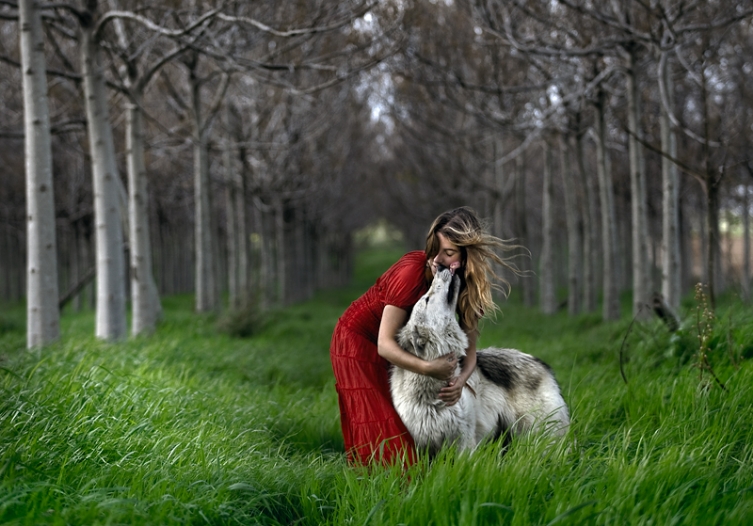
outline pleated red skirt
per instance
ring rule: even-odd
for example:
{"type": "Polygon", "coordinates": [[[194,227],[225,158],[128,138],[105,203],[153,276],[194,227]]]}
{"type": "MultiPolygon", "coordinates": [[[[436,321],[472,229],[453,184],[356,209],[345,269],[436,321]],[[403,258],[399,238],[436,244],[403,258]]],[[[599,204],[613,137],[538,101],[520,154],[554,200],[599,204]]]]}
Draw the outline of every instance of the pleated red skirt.
{"type": "Polygon", "coordinates": [[[378,354],[377,341],[382,314],[386,305],[392,305],[409,312],[428,287],[426,272],[426,257],[424,251],[414,251],[406,254],[388,269],[369,290],[351,304],[339,320],[333,334],[330,351],[340,406],[341,422],[345,445],[350,462],[354,464],[368,464],[372,462],[387,464],[401,463],[406,466],[414,463],[416,458],[414,441],[393,406],[390,393],[388,376],[390,364],[378,354]]]}
{"type": "Polygon", "coordinates": [[[373,462],[388,464],[400,463],[406,466],[415,463],[415,446],[412,438],[393,406],[390,393],[388,380],[389,362],[379,356],[376,345],[367,338],[350,329],[341,321],[335,328],[330,349],[340,408],[342,430],[348,459],[353,464],[366,465],[373,462]]]}

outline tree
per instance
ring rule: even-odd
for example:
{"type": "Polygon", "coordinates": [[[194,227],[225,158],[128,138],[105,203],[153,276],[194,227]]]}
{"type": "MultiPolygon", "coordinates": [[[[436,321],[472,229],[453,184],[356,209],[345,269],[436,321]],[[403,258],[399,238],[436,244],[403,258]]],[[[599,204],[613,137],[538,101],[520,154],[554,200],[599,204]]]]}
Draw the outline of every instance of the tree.
{"type": "Polygon", "coordinates": [[[194,157],[194,194],[196,211],[195,228],[196,263],[196,312],[208,312],[219,308],[219,289],[213,243],[215,237],[211,211],[211,200],[209,180],[209,161],[208,142],[211,125],[218,112],[230,78],[228,74],[221,74],[221,81],[214,88],[214,92],[208,104],[205,108],[202,90],[205,84],[219,75],[216,70],[203,75],[200,71],[200,54],[194,51],[188,54],[184,63],[188,71],[190,94],[189,112],[192,121],[194,157]]]}
{"type": "Polygon", "coordinates": [[[553,166],[552,154],[550,144],[545,140],[543,144],[544,151],[542,215],[542,246],[540,262],[540,300],[541,310],[548,315],[556,312],[557,308],[554,269],[554,231],[553,227],[554,217],[553,209],[555,196],[554,195],[553,166]]]}
{"type": "Polygon", "coordinates": [[[596,110],[595,123],[596,160],[598,177],[601,214],[601,230],[603,265],[602,312],[604,320],[614,320],[620,317],[616,269],[616,224],[614,204],[614,195],[610,161],[606,143],[606,127],[607,96],[603,89],[599,89],[596,94],[596,98],[593,104],[596,110]]]}
{"type": "Polygon", "coordinates": [[[111,341],[123,340],[127,332],[126,323],[125,270],[121,216],[121,183],[115,157],[115,147],[109,120],[109,108],[102,62],[100,56],[97,8],[97,0],[88,0],[86,11],[79,13],[81,43],[80,48],[85,101],[94,187],[97,264],[97,301],[96,336],[111,341]]]}
{"type": "Polygon", "coordinates": [[[674,111],[674,84],[668,63],[667,52],[662,50],[657,73],[658,82],[662,100],[660,116],[661,150],[669,155],[662,155],[661,161],[662,181],[662,244],[661,248],[662,262],[662,270],[661,289],[663,298],[669,307],[675,310],[679,308],[681,296],[680,233],[679,208],[679,180],[677,166],[672,160],[677,158],[677,143],[676,134],[671,122],[670,113],[674,111]]]}
{"type": "Polygon", "coordinates": [[[148,208],[149,195],[145,160],[144,115],[144,99],[146,88],[161,68],[187,50],[215,14],[211,10],[183,29],[173,30],[159,26],[143,16],[129,12],[117,10],[117,0],[110,0],[113,10],[107,13],[100,23],[111,22],[115,30],[115,42],[107,43],[113,50],[113,58],[120,58],[122,65],[118,70],[120,78],[117,87],[127,96],[125,142],[129,196],[128,201],[128,211],[131,295],[133,335],[152,332],[157,321],[161,316],[161,303],[154,279],[148,208]],[[166,51],[161,51],[166,37],[174,39],[166,51]],[[144,25],[151,35],[139,30],[144,25]],[[130,33],[126,28],[126,22],[135,22],[130,25],[130,33]]]}
{"type": "Polygon", "coordinates": [[[28,254],[27,309],[27,346],[31,348],[48,344],[59,337],[58,283],[56,241],[49,110],[47,100],[46,64],[40,10],[35,0],[19,0],[20,45],[23,79],[25,140],[28,254]]]}
{"type": "Polygon", "coordinates": [[[572,183],[579,180],[573,172],[571,157],[572,144],[577,144],[570,136],[563,133],[559,135],[560,168],[563,184],[567,227],[568,251],[568,311],[570,315],[576,315],[580,313],[582,306],[580,293],[582,277],[583,235],[584,226],[581,212],[582,208],[579,204],[578,199],[577,185],[572,183]]]}

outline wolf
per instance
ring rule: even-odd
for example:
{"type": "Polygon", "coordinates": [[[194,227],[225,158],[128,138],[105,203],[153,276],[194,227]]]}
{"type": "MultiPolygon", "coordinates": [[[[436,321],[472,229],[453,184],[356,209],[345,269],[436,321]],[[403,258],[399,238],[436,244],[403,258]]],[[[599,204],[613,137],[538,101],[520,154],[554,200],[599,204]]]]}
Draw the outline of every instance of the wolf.
{"type": "MultiPolygon", "coordinates": [[[[538,432],[553,436],[560,436],[566,433],[570,425],[569,411],[550,367],[539,359],[514,349],[486,348],[477,351],[477,366],[468,380],[459,401],[449,407],[437,397],[445,382],[431,377],[411,372],[396,366],[390,370],[390,387],[393,404],[414,440],[418,451],[427,450],[432,457],[444,446],[455,442],[461,450],[473,450],[483,440],[503,437],[508,440],[515,436],[530,432],[538,432]]],[[[448,269],[440,269],[436,274],[429,290],[414,306],[406,324],[398,333],[397,340],[402,348],[425,360],[432,360],[453,352],[462,361],[468,341],[456,318],[455,312],[460,288],[460,278],[448,269]]]]}

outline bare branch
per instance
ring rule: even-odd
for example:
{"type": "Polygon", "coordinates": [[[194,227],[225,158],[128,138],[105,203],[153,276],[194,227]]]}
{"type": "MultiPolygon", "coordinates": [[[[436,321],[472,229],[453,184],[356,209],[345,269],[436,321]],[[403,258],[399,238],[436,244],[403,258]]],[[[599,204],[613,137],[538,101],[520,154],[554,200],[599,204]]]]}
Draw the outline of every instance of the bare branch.
{"type": "MultiPolygon", "coordinates": [[[[614,28],[626,33],[632,37],[645,42],[652,42],[653,38],[648,34],[639,31],[634,27],[621,22],[615,18],[606,15],[594,9],[590,9],[586,8],[581,5],[574,4],[571,0],[558,0],[558,2],[563,4],[570,8],[603,24],[614,28]]],[[[601,3],[596,3],[596,5],[601,5],[601,3]]]]}
{"type": "Polygon", "coordinates": [[[127,11],[111,11],[102,16],[98,21],[97,26],[93,33],[95,38],[99,38],[101,31],[108,22],[115,19],[128,19],[139,23],[151,30],[166,36],[173,38],[183,36],[190,33],[196,28],[215,17],[220,10],[215,9],[206,13],[184,29],[176,30],[169,29],[158,25],[143,16],[127,11]]]}
{"type": "Polygon", "coordinates": [[[208,111],[206,120],[203,124],[201,133],[208,128],[218,112],[221,104],[227,91],[230,81],[231,75],[228,73],[224,73],[222,77],[220,85],[216,91],[214,100],[211,103],[208,111]]]}
{"type": "Polygon", "coordinates": [[[735,23],[746,19],[753,16],[753,10],[748,10],[738,15],[725,19],[716,21],[706,24],[695,24],[676,29],[678,34],[683,33],[702,31],[706,31],[726,27],[735,23]]]}
{"type": "MultiPolygon", "coordinates": [[[[79,74],[47,68],[47,74],[50,75],[76,81],[77,82],[81,82],[81,77],[79,74]]],[[[18,68],[21,69],[21,64],[16,60],[6,56],[0,54],[0,62],[3,62],[18,68]]]]}
{"type": "MultiPolygon", "coordinates": [[[[683,125],[675,115],[674,110],[670,107],[666,84],[663,75],[659,75],[658,81],[661,103],[671,122],[674,127],[680,130],[689,137],[700,144],[706,144],[707,140],[698,135],[683,125]]],[[[663,71],[666,66],[667,52],[663,51],[660,58],[659,71],[663,71]]],[[[715,141],[708,141],[710,147],[719,147],[721,144],[715,141]]],[[[695,74],[683,63],[691,76],[695,74]]]]}
{"type": "Polygon", "coordinates": [[[509,14],[505,11],[504,23],[505,31],[504,35],[489,27],[483,27],[482,30],[502,40],[521,52],[540,55],[565,57],[572,56],[579,56],[600,55],[605,54],[606,50],[617,46],[626,44],[629,41],[621,39],[606,40],[596,45],[581,49],[558,48],[547,46],[528,46],[521,43],[514,36],[509,14]]]}
{"type": "MultiPolygon", "coordinates": [[[[62,135],[62,134],[84,130],[86,126],[86,119],[71,119],[73,120],[64,121],[50,125],[50,131],[51,135],[62,135]]],[[[24,139],[25,135],[24,131],[8,130],[0,130],[0,138],[7,139],[24,139]]]]}
{"type": "Polygon", "coordinates": [[[660,148],[655,146],[654,145],[628,129],[628,127],[623,125],[622,130],[633,137],[644,146],[650,150],[668,159],[683,171],[692,176],[699,182],[704,189],[705,189],[707,185],[705,176],[696,171],[680,160],[674,157],[660,148]]]}
{"type": "Polygon", "coordinates": [[[218,18],[224,21],[234,23],[241,23],[253,26],[262,31],[280,37],[287,38],[297,36],[328,32],[339,29],[365,14],[378,4],[378,0],[363,5],[361,10],[342,20],[326,26],[319,26],[307,28],[292,29],[283,31],[275,29],[255,19],[247,17],[240,17],[227,15],[223,13],[218,14],[218,18]]]}

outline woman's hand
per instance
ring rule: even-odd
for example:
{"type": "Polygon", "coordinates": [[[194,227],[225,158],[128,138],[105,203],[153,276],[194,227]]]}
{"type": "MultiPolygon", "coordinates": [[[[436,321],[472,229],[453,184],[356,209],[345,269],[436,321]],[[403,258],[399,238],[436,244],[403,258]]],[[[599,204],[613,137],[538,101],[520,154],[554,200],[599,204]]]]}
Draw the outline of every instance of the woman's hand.
{"type": "Polygon", "coordinates": [[[454,352],[429,361],[425,361],[425,369],[422,373],[439,380],[449,381],[455,376],[458,359],[454,352]]]}
{"type": "Polygon", "coordinates": [[[439,399],[443,401],[446,405],[451,406],[458,402],[462,394],[462,392],[465,382],[458,377],[453,377],[447,385],[439,390],[439,399]]]}
{"type": "Polygon", "coordinates": [[[457,403],[461,398],[463,389],[476,366],[477,359],[476,344],[478,334],[477,330],[466,332],[469,343],[463,363],[463,365],[459,375],[451,378],[446,387],[441,388],[438,396],[446,405],[451,406],[457,403]]]}

